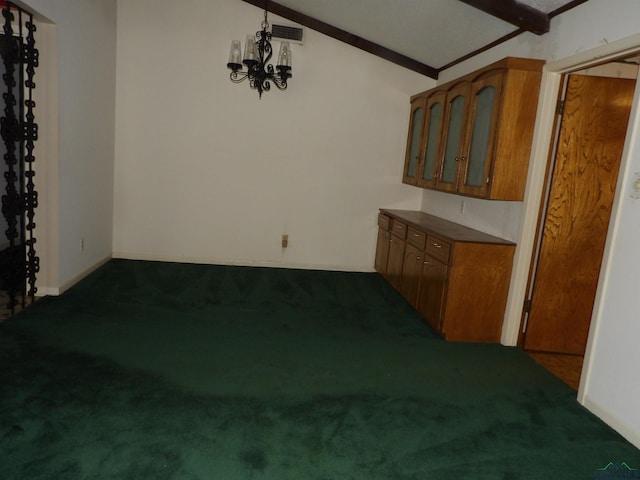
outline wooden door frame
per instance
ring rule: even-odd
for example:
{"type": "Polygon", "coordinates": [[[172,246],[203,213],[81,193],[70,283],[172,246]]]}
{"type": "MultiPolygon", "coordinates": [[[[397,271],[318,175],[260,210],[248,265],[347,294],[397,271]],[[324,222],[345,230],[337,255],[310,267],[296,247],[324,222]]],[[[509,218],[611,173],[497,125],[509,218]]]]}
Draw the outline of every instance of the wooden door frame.
{"type": "MultiPolygon", "coordinates": [[[[556,104],[563,75],[600,64],[608,63],[614,60],[640,53],[640,33],[626,38],[546,64],[543,70],[540,98],[536,118],[530,164],[523,206],[518,246],[515,255],[510,290],[501,340],[501,344],[516,346],[521,326],[522,311],[527,292],[527,287],[539,216],[540,202],[544,189],[549,153],[554,136],[554,127],[556,104]]],[[[596,296],[578,396],[578,402],[585,403],[585,388],[588,381],[591,365],[591,351],[594,333],[598,327],[598,323],[602,292],[602,280],[607,274],[611,245],[609,240],[605,247],[600,278],[596,296]]],[[[629,143],[632,135],[627,135],[621,160],[620,171],[611,215],[610,226],[618,222],[619,199],[622,191],[628,185],[629,143]]],[[[640,89],[636,87],[630,118],[630,125],[637,115],[640,89]]]]}
{"type": "MultiPolygon", "coordinates": [[[[539,251],[542,239],[542,233],[548,202],[549,193],[556,159],[557,149],[557,144],[559,139],[562,116],[556,113],[553,118],[552,135],[549,144],[546,165],[543,180],[543,185],[539,200],[537,216],[536,227],[531,255],[525,295],[518,334],[517,347],[524,348],[525,333],[527,326],[530,302],[527,309],[527,303],[531,301],[533,286],[539,255],[539,251]]],[[[560,75],[557,95],[556,100],[556,105],[565,98],[568,77],[570,73],[564,73],[560,75]]]]}

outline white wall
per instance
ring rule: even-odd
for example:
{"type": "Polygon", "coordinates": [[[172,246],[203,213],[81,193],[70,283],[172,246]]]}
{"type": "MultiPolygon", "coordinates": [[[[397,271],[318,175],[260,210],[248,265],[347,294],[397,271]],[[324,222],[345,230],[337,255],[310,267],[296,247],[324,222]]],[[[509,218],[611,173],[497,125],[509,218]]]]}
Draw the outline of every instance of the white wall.
{"type": "MultiPolygon", "coordinates": [[[[592,0],[552,20],[551,30],[546,36],[523,35],[482,54],[446,72],[439,81],[446,81],[507,56],[525,56],[545,59],[551,63],[543,80],[542,101],[538,114],[526,202],[519,204],[497,204],[487,201],[475,200],[460,214],[460,197],[425,191],[422,208],[426,211],[436,210],[460,223],[508,237],[515,231],[519,245],[510,292],[511,315],[507,312],[503,341],[512,345],[516,338],[532,246],[532,238],[542,185],[540,180],[546,163],[559,74],[571,67],[605,59],[616,52],[640,51],[640,29],[636,20],[640,15],[640,3],[634,0],[616,0],[614,9],[609,0],[592,0]]],[[[640,202],[630,197],[633,172],[640,172],[640,115],[637,89],[635,105],[632,111],[626,150],[623,157],[618,190],[596,303],[579,396],[581,402],[640,448],[640,382],[636,367],[640,364],[640,324],[635,303],[637,284],[633,276],[640,268],[640,202]]]]}
{"type": "Polygon", "coordinates": [[[43,65],[36,72],[36,119],[41,129],[36,154],[36,185],[41,194],[36,220],[39,226],[37,250],[43,270],[38,279],[39,293],[58,293],[112,254],[114,126],[115,106],[116,1],[108,0],[27,0],[26,6],[44,17],[36,37],[43,65]]]}
{"type": "MultiPolygon", "coordinates": [[[[130,0],[118,2],[118,41],[114,235],[114,256],[216,263],[249,264],[329,269],[372,270],[378,207],[419,209],[422,191],[400,184],[411,94],[434,86],[434,81],[307,29],[304,46],[293,45],[293,77],[286,92],[273,89],[260,99],[247,83],[231,84],[226,66],[230,42],[258,30],[264,11],[238,0],[190,0],[182,3],[168,0],[130,0]],[[289,234],[289,248],[281,249],[281,234],[289,234]]],[[[271,24],[277,17],[269,15],[271,24]]]]}

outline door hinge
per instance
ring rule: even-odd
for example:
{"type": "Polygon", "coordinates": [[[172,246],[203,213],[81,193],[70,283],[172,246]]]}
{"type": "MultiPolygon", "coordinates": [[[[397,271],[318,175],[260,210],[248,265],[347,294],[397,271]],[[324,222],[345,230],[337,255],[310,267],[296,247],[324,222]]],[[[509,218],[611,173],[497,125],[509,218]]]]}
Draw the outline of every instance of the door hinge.
{"type": "Polygon", "coordinates": [[[528,299],[524,301],[523,306],[523,313],[530,313],[531,307],[531,299],[528,299]]]}
{"type": "Polygon", "coordinates": [[[556,114],[561,115],[563,115],[564,112],[565,102],[564,100],[560,100],[557,102],[556,109],[556,114]]]}

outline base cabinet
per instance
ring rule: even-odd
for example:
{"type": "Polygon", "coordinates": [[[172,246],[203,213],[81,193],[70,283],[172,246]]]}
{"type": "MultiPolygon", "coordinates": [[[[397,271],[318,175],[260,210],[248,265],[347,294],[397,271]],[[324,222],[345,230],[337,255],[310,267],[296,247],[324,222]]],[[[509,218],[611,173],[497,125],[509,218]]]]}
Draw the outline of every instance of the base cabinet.
{"type": "Polygon", "coordinates": [[[400,286],[400,294],[410,303],[415,303],[419,296],[420,284],[420,278],[422,274],[424,253],[414,246],[408,243],[405,248],[405,252],[402,272],[400,286]]]}
{"type": "Polygon", "coordinates": [[[390,210],[382,209],[379,214],[386,219],[387,229],[380,226],[376,256],[376,268],[393,287],[418,311],[428,324],[446,339],[452,341],[483,342],[500,342],[515,245],[511,242],[418,211],[390,210]],[[378,268],[378,263],[386,254],[387,258],[386,268],[378,268]],[[385,240],[384,232],[389,234],[388,244],[385,240]]]}
{"type": "Polygon", "coordinates": [[[434,258],[429,256],[425,256],[421,273],[418,298],[416,309],[435,330],[442,333],[442,326],[446,287],[447,273],[447,265],[434,258]]]}
{"type": "Polygon", "coordinates": [[[379,226],[378,233],[376,251],[375,264],[374,266],[377,272],[384,276],[386,276],[387,265],[389,252],[390,240],[390,232],[386,229],[379,226]]]}
{"type": "Polygon", "coordinates": [[[394,235],[391,235],[389,247],[389,252],[386,275],[387,280],[396,290],[400,290],[401,286],[405,244],[404,240],[394,235]]]}

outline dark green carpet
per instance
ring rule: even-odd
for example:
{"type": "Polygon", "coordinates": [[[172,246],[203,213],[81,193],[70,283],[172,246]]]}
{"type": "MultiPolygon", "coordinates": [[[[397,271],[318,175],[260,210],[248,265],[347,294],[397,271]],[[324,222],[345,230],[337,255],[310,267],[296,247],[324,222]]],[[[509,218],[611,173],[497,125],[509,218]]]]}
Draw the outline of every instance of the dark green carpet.
{"type": "Polygon", "coordinates": [[[59,298],[45,298],[0,326],[0,479],[256,479],[289,480],[529,479],[558,478],[565,480],[593,478],[593,471],[613,461],[640,468],[640,452],[575,402],[575,392],[554,378],[519,350],[495,345],[450,344],[437,337],[398,295],[375,274],[346,273],[236,267],[225,267],[114,260],[59,298]]]}

